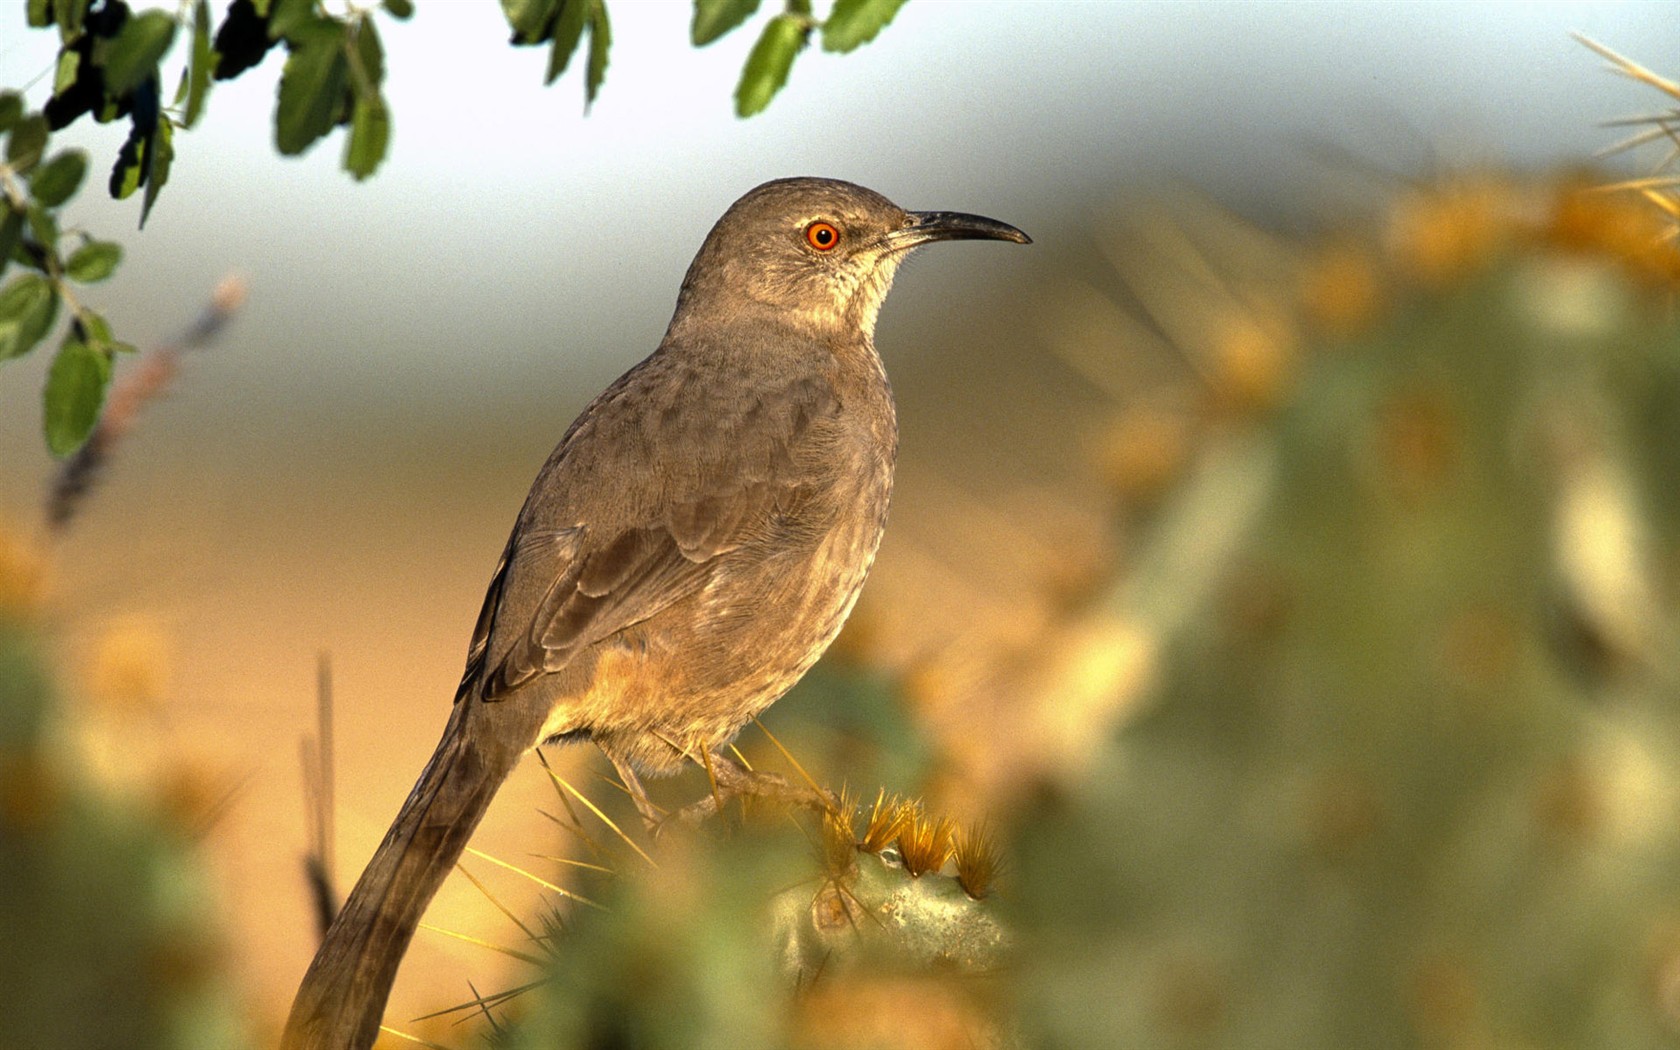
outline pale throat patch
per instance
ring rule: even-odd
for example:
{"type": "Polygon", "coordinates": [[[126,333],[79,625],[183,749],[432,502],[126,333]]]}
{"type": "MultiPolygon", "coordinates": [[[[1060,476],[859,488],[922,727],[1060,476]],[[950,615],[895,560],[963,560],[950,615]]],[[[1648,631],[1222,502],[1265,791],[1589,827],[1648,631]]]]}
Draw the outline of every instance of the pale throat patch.
{"type": "Polygon", "coordinates": [[[831,302],[837,306],[821,306],[802,311],[806,317],[814,322],[854,321],[871,343],[879,312],[891,287],[897,270],[908,252],[902,249],[884,252],[874,258],[874,263],[865,273],[851,266],[830,276],[831,302]]]}

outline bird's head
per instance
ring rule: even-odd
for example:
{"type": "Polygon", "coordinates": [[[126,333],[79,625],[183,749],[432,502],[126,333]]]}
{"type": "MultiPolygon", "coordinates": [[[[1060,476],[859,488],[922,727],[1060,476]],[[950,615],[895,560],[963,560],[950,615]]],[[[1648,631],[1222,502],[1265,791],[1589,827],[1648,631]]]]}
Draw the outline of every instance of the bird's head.
{"type": "Polygon", "coordinates": [[[1022,231],[992,219],[956,212],[910,212],[867,188],[843,181],[817,178],[791,178],[764,183],[737,200],[714,226],[685,277],[678,308],[679,319],[686,313],[713,319],[734,314],[772,314],[817,331],[860,332],[871,338],[876,318],[900,262],[915,247],[938,240],[991,239],[1031,243],[1022,231]]]}

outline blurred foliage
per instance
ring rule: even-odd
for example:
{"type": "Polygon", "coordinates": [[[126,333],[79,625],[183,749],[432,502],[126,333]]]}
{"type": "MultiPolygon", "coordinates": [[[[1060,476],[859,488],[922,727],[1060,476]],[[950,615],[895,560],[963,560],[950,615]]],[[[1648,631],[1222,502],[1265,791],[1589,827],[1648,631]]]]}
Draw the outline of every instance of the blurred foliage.
{"type": "Polygon", "coordinates": [[[775,1046],[777,998],[762,993],[781,984],[762,914],[765,898],[781,886],[801,879],[799,846],[776,836],[712,850],[694,845],[684,856],[662,849],[658,870],[615,881],[620,891],[605,897],[605,911],[577,913],[552,955],[552,978],[535,991],[521,1024],[496,1044],[511,1047],[590,1046],[678,1047],[682,1046],[775,1046]]]}
{"type": "MultiPolygon", "coordinates": [[[[794,61],[807,45],[813,32],[819,32],[824,51],[846,53],[874,39],[896,15],[906,0],[834,0],[826,19],[816,19],[810,0],[786,0],[784,10],[769,19],[749,55],[735,94],[737,116],[746,117],[761,112],[785,85],[794,61]]],[[[696,47],[708,45],[739,27],[757,11],[761,0],[695,0],[690,39],[696,47]]]]}
{"type": "Polygon", "coordinates": [[[0,886],[0,982],[8,991],[0,1046],[46,1050],[206,1050],[246,1046],[246,1035],[224,975],[220,944],[209,921],[204,878],[185,828],[174,817],[96,786],[75,760],[52,687],[45,676],[34,634],[9,617],[28,606],[38,578],[22,555],[0,559],[0,685],[0,886]]]}
{"type": "Polygon", "coordinates": [[[897,678],[865,665],[841,660],[820,661],[775,707],[772,721],[791,752],[822,782],[848,782],[907,795],[919,791],[934,772],[935,752],[904,702],[897,678]]]}
{"type": "Polygon", "coordinates": [[[1680,264],[1655,212],[1567,177],[1534,185],[1490,175],[1459,178],[1400,196],[1376,238],[1347,239],[1297,258],[1290,295],[1251,298],[1251,307],[1286,319],[1276,367],[1289,377],[1269,403],[1203,421],[1209,449],[1244,442],[1263,486],[1194,611],[1155,633],[1159,659],[1141,711],[1101,739],[1086,775],[1047,787],[1020,818],[1014,907],[1022,941],[1022,1022],[1029,1044],[1062,1047],[1661,1047],[1680,1040],[1680,663],[1673,654],[1680,617],[1680,335],[1670,310],[1680,264]]]}
{"type": "MultiPolygon", "coordinates": [[[[124,0],[28,0],[23,10],[29,27],[57,31],[60,43],[50,97],[39,111],[29,111],[21,91],[0,88],[0,134],[6,141],[0,168],[0,277],[13,264],[26,271],[0,287],[0,362],[28,353],[51,333],[62,304],[71,318],[44,390],[43,431],[52,454],[66,457],[82,446],[97,423],[117,353],[133,348],[114,338],[107,320],[81,302],[77,286],[107,279],[121,260],[121,246],[83,232],[60,231],[61,210],[82,187],[89,163],[85,150],[51,150],[51,137],[88,115],[100,123],[127,120],[130,129],[108,178],[109,193],[120,200],[142,191],[142,228],[171,172],[177,129],[191,129],[203,114],[213,85],[255,68],[277,47],[285,50],[274,117],[274,146],[284,156],[301,155],[339,127],[348,127],[342,167],[359,181],[372,175],[387,156],[393,121],[384,93],[385,55],[375,11],[406,21],[415,11],[413,0],[385,0],[376,7],[349,4],[337,15],[321,0],[231,0],[218,24],[208,0],[135,13],[124,0]],[[165,95],[165,65],[178,40],[188,41],[173,94],[165,95]]],[[[742,118],[763,110],[785,84],[794,59],[817,30],[827,51],[848,52],[872,39],[889,23],[905,0],[836,0],[825,21],[816,19],[809,0],[788,0],[785,12],[774,16],[749,56],[735,97],[742,118]]],[[[558,79],[588,36],[584,81],[586,109],[603,85],[612,41],[606,0],[501,0],[515,46],[550,46],[546,84],[558,79]]],[[[742,24],[758,8],[758,0],[696,0],[692,31],[696,47],[712,42],[742,24]]]]}

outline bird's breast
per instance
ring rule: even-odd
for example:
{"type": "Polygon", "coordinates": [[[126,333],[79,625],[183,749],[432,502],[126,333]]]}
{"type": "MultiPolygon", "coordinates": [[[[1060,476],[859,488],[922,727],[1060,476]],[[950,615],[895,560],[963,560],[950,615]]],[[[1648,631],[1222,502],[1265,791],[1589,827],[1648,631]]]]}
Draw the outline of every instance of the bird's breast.
{"type": "Polygon", "coordinates": [[[752,370],[753,362],[740,363],[732,389],[754,391],[750,396],[717,396],[718,386],[697,375],[665,386],[669,402],[643,400],[640,415],[645,445],[671,457],[675,467],[664,472],[658,512],[698,572],[699,588],[599,644],[557,725],[586,728],[599,743],[647,772],[668,772],[681,765],[681,749],[717,747],[797,682],[836,638],[855,603],[881,543],[892,487],[898,435],[891,393],[876,363],[865,359],[834,371],[803,368],[752,370]]]}

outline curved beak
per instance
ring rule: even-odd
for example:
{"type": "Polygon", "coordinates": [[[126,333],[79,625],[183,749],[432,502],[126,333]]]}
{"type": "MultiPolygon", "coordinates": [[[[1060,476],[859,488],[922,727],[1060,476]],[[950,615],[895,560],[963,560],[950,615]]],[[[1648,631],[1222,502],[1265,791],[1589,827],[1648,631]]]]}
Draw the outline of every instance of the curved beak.
{"type": "Polygon", "coordinates": [[[990,218],[960,212],[929,211],[910,213],[912,224],[887,234],[884,241],[891,250],[903,250],[934,241],[966,239],[988,239],[1009,241],[1022,244],[1030,244],[1032,238],[1013,226],[990,218]]]}

